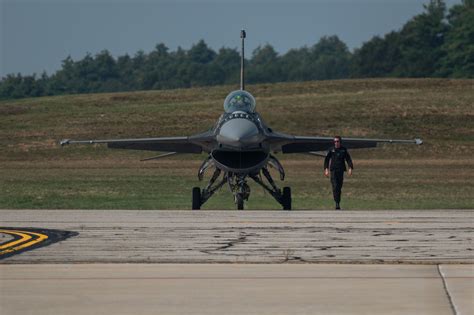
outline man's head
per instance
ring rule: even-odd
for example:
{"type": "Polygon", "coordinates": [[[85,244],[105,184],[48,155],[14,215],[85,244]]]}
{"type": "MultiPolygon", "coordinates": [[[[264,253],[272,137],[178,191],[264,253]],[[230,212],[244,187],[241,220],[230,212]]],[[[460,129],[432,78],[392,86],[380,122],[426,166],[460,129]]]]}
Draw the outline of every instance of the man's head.
{"type": "Polygon", "coordinates": [[[335,148],[340,148],[341,146],[341,144],[342,140],[340,136],[335,136],[334,139],[333,138],[335,148]]]}

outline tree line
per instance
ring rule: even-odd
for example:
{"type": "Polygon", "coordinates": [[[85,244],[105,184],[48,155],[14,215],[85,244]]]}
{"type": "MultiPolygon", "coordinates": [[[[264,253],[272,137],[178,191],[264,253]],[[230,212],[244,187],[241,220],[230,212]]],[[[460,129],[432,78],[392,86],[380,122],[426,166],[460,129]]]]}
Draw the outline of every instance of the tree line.
{"type": "MultiPolygon", "coordinates": [[[[393,31],[383,36],[375,36],[360,47],[351,52],[345,43],[336,36],[324,36],[314,46],[292,49],[282,55],[278,54],[270,44],[260,46],[253,51],[251,58],[246,60],[246,79],[248,83],[262,83],[353,78],[398,77],[429,77],[474,78],[474,0],[463,0],[461,4],[455,5],[448,10],[443,0],[429,0],[422,13],[413,17],[399,31],[393,31]]],[[[240,55],[237,49],[223,47],[216,52],[202,40],[187,50],[180,48],[172,52],[162,43],[158,44],[153,51],[146,53],[139,50],[132,58],[128,54],[115,58],[106,50],[95,55],[87,54],[83,59],[75,61],[69,57],[62,61],[61,69],[51,75],[44,73],[40,76],[32,75],[10,74],[0,80],[0,99],[18,98],[51,95],[159,89],[183,88],[225,84],[235,84],[239,81],[240,55]]]]}

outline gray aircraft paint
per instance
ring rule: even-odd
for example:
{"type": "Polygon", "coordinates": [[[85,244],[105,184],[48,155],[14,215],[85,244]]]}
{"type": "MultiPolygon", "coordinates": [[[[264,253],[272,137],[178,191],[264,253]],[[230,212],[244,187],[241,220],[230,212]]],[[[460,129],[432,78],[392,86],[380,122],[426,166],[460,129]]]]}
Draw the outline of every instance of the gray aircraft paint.
{"type": "MultiPolygon", "coordinates": [[[[244,70],[244,57],[242,53],[241,70],[241,89],[231,92],[224,101],[224,111],[213,129],[203,133],[189,136],[128,139],[94,140],[61,140],[60,145],[75,144],[87,144],[102,143],[107,144],[109,148],[157,151],[173,153],[192,153],[199,154],[205,152],[208,156],[198,171],[198,178],[202,180],[204,172],[213,166],[214,172],[210,181],[203,189],[193,188],[193,209],[198,209],[219,189],[225,184],[228,184],[239,209],[243,209],[244,201],[250,197],[250,189],[246,181],[250,178],[259,184],[267,191],[287,210],[291,210],[291,192],[290,187],[278,188],[268,170],[268,166],[274,166],[280,172],[280,179],[284,180],[284,170],[280,163],[273,154],[280,153],[286,154],[293,153],[311,153],[315,154],[329,150],[333,145],[333,137],[318,137],[296,136],[277,132],[264,123],[263,119],[256,111],[256,104],[255,99],[249,92],[244,90],[243,76],[244,70]]],[[[345,148],[369,148],[376,147],[378,143],[419,144],[423,143],[421,139],[405,140],[352,138],[343,137],[345,148]]],[[[243,45],[246,32],[242,31],[241,36],[243,45]]],[[[172,154],[165,154],[154,158],[160,158],[172,154]]]]}

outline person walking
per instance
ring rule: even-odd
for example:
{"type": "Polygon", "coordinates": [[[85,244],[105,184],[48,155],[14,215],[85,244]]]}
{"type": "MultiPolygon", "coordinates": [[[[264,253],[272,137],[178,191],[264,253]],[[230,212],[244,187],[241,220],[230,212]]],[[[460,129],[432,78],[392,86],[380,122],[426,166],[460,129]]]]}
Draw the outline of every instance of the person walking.
{"type": "Polygon", "coordinates": [[[334,139],[334,146],[328,152],[325,158],[324,165],[324,176],[328,177],[330,172],[330,177],[331,181],[334,200],[336,204],[335,210],[340,210],[341,191],[343,184],[344,176],[344,172],[347,170],[346,165],[346,161],[349,169],[348,172],[349,176],[351,176],[353,171],[353,165],[351,157],[347,149],[342,146],[342,140],[340,136],[336,136],[334,139]]]}

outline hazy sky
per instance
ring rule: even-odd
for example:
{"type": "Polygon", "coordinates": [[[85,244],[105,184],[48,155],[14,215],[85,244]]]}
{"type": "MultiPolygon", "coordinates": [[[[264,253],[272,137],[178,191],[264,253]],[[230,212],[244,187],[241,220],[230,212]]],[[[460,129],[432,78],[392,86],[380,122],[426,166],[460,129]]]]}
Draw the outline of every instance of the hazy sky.
{"type": "MultiPolygon", "coordinates": [[[[179,46],[187,49],[202,38],[209,46],[216,50],[223,46],[235,48],[239,46],[239,30],[244,27],[247,31],[246,53],[248,57],[257,46],[269,43],[281,54],[291,49],[314,44],[324,35],[338,35],[352,50],[375,35],[382,35],[392,30],[397,30],[414,15],[423,11],[423,4],[429,0],[342,0],[284,1],[258,0],[254,1],[214,0],[141,1],[123,0],[0,0],[0,76],[11,73],[33,74],[46,70],[49,74],[59,69],[63,59],[70,55],[74,60],[81,59],[88,52],[95,54],[106,48],[115,56],[126,54],[134,55],[140,49],[146,52],[152,51],[157,43],[163,42],[173,51],[179,46]]],[[[462,0],[447,0],[448,8],[462,0]]]]}

